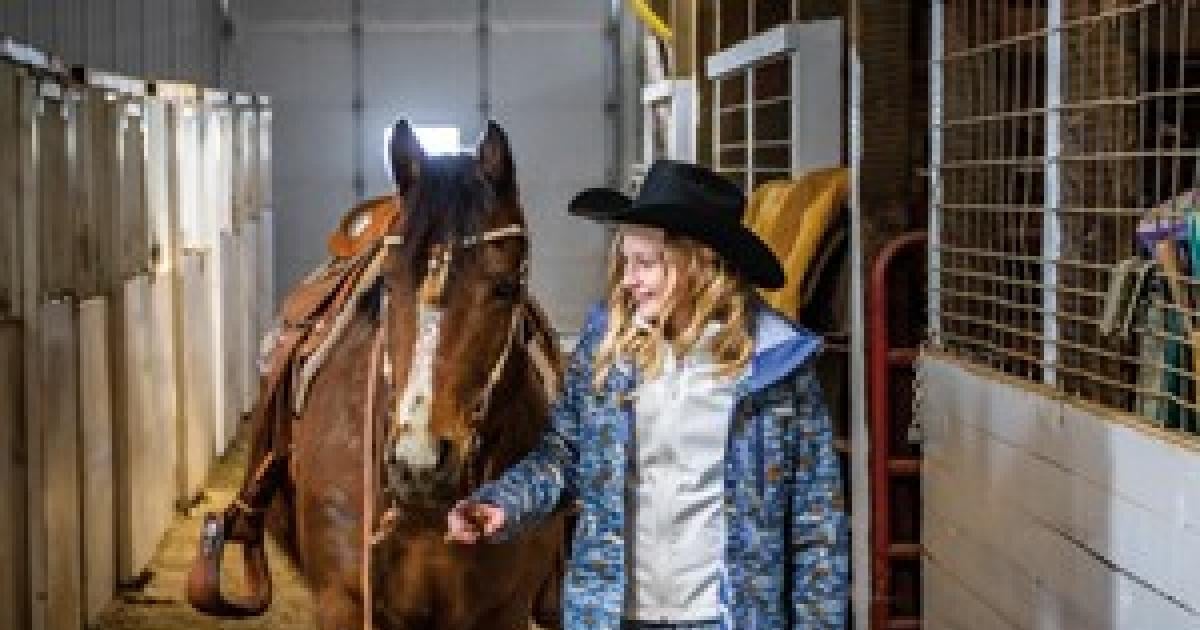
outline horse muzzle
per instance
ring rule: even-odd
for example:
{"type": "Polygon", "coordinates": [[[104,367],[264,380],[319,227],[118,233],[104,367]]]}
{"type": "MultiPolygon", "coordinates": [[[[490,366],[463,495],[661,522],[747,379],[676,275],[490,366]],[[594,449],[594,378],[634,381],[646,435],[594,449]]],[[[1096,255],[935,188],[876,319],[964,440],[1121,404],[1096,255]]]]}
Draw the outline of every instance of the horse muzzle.
{"type": "Polygon", "coordinates": [[[418,438],[414,436],[399,436],[387,451],[387,466],[389,490],[400,496],[410,496],[418,494],[435,494],[441,489],[457,485],[458,481],[459,459],[453,442],[448,439],[418,438]]]}

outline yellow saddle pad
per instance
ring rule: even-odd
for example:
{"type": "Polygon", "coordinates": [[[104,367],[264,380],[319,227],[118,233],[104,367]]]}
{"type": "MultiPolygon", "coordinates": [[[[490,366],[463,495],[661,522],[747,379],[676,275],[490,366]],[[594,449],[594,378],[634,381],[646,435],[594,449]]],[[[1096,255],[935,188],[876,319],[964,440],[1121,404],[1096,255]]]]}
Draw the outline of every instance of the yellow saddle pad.
{"type": "Polygon", "coordinates": [[[842,210],[849,184],[848,169],[839,167],[811,171],[796,180],[776,181],[765,183],[755,190],[751,196],[744,220],[745,224],[763,239],[779,258],[784,267],[786,278],[785,286],[777,290],[762,291],[765,300],[778,310],[793,317],[804,307],[810,293],[804,289],[817,279],[810,277],[813,266],[826,242],[830,229],[842,210]]]}

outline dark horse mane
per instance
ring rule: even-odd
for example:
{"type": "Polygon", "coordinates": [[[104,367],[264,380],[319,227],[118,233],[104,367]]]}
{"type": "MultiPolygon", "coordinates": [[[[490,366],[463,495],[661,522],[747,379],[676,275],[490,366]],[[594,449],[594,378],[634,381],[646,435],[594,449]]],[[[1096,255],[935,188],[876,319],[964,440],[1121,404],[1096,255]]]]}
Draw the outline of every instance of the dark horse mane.
{"type": "MultiPolygon", "coordinates": [[[[480,234],[486,227],[489,213],[499,199],[494,187],[483,177],[473,156],[465,154],[427,157],[421,162],[419,176],[407,198],[404,243],[398,254],[414,275],[413,282],[417,283],[425,272],[428,259],[433,248],[439,245],[462,242],[466,238],[480,234]]],[[[459,268],[475,248],[468,248],[455,253],[453,268],[459,268]]]]}

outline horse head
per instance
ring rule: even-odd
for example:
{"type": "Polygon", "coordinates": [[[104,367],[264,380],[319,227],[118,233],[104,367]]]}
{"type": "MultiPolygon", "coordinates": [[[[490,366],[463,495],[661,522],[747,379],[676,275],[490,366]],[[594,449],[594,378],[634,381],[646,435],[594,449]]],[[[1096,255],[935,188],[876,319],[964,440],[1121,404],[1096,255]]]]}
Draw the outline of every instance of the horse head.
{"type": "Polygon", "coordinates": [[[402,497],[451,495],[470,482],[486,432],[484,422],[504,372],[522,340],[528,310],[527,279],[529,247],[509,143],[502,128],[490,122],[473,153],[427,157],[408,124],[403,120],[393,126],[389,153],[397,194],[408,213],[397,239],[402,241],[394,264],[384,273],[393,298],[389,326],[393,338],[383,371],[394,381],[383,443],[389,490],[402,497]]]}

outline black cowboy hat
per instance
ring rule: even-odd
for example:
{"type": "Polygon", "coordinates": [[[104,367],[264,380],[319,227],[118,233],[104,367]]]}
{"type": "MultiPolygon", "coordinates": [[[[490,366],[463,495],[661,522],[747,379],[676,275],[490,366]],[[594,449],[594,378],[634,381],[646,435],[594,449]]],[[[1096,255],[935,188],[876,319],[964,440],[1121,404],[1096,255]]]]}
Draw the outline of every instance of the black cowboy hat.
{"type": "Polygon", "coordinates": [[[658,160],[649,169],[636,200],[610,188],[592,188],[579,193],[570,203],[569,214],[605,223],[621,223],[661,228],[670,233],[689,237],[711,248],[733,269],[751,283],[762,288],[775,289],[783,287],[785,276],[782,265],[770,248],[753,232],[741,223],[747,201],[738,186],[708,169],[692,164],[670,160],[658,160]]]}

